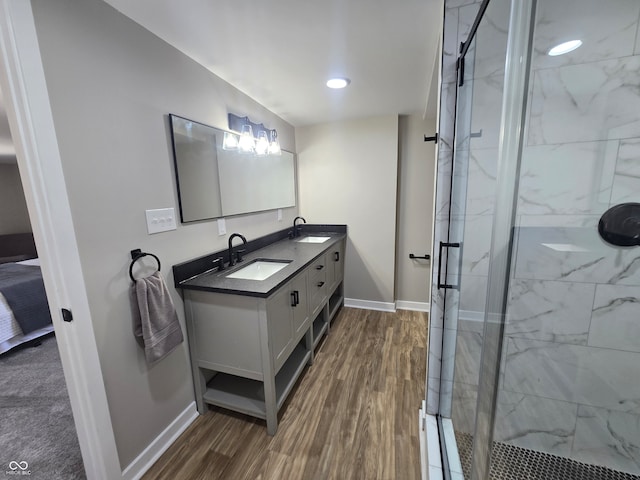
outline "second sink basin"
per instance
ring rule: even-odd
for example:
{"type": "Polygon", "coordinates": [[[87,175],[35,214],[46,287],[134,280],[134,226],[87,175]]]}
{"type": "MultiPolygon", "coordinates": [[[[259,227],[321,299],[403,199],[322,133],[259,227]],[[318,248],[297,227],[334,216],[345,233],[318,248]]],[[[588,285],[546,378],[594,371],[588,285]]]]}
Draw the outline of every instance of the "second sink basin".
{"type": "Polygon", "coordinates": [[[286,260],[255,259],[244,267],[225,276],[229,278],[251,280],[265,280],[287,266],[292,261],[286,260]]]}
{"type": "Polygon", "coordinates": [[[322,243],[330,239],[332,237],[328,236],[307,236],[305,237],[295,241],[305,243],[322,243]]]}

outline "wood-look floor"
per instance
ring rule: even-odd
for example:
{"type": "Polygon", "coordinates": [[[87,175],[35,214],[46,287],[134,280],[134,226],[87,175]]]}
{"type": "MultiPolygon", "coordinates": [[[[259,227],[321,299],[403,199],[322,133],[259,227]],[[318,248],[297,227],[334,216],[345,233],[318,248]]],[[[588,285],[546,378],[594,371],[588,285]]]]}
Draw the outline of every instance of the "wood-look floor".
{"type": "Polygon", "coordinates": [[[428,314],[406,311],[391,313],[343,308],[333,323],[329,336],[317,348],[314,365],[306,369],[278,415],[279,425],[275,437],[268,437],[264,421],[216,408],[201,416],[189,427],[145,475],[144,480],[168,479],[281,480],[358,479],[411,480],[420,478],[418,426],[418,412],[424,393],[428,314]]]}

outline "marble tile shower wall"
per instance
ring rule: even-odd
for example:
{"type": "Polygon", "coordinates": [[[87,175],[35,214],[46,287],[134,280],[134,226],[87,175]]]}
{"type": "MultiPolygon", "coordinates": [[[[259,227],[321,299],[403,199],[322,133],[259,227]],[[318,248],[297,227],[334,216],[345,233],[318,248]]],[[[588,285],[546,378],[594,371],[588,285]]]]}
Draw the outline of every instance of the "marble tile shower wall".
{"type": "Polygon", "coordinates": [[[577,20],[595,34],[575,54],[554,59],[543,54],[553,41],[562,13],[572,2],[538,1],[526,136],[520,175],[515,260],[509,295],[504,358],[495,435],[498,440],[640,475],[640,247],[620,248],[603,243],[597,232],[598,219],[609,207],[622,202],[640,202],[640,36],[640,3],[633,0],[609,2],[581,1],[580,8],[590,13],[577,20]]]}

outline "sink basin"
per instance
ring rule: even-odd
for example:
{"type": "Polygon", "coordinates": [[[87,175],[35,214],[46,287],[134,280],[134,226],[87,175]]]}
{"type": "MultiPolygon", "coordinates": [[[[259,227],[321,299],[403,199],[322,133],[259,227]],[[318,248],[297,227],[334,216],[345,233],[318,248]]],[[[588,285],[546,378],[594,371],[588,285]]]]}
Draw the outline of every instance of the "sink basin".
{"type": "Polygon", "coordinates": [[[225,276],[229,278],[251,280],[256,280],[263,281],[287,266],[292,261],[288,260],[280,260],[256,259],[242,268],[225,276]]]}
{"type": "Polygon", "coordinates": [[[322,243],[330,239],[332,237],[328,236],[307,236],[305,237],[295,241],[302,243],[322,243]]]}

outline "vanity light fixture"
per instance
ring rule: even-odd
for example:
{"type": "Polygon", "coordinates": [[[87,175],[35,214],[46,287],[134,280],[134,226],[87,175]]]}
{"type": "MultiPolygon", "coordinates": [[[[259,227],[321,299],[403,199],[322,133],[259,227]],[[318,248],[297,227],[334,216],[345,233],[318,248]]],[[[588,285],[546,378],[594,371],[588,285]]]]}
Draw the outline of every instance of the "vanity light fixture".
{"type": "Polygon", "coordinates": [[[548,51],[548,56],[557,56],[565,54],[575,50],[581,46],[583,41],[579,40],[572,40],[570,41],[564,42],[555,46],[548,51]]]}
{"type": "Polygon", "coordinates": [[[331,88],[332,89],[340,89],[344,88],[349,85],[351,81],[348,78],[344,77],[336,77],[329,79],[326,83],[327,87],[331,88]]]}
{"type": "Polygon", "coordinates": [[[253,123],[248,117],[242,117],[229,113],[228,120],[230,132],[225,133],[223,147],[230,150],[233,149],[233,141],[230,137],[230,148],[224,147],[227,143],[228,136],[238,138],[238,135],[231,132],[238,132],[239,134],[239,140],[237,140],[237,149],[244,153],[254,153],[258,155],[281,155],[281,150],[277,137],[277,131],[274,129],[268,129],[262,124],[253,123]]]}

